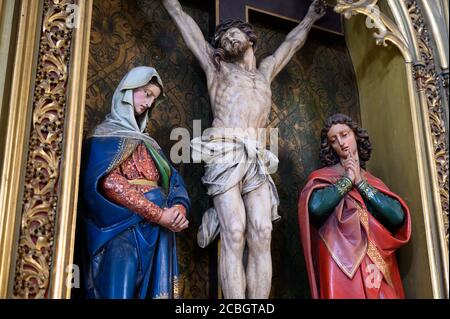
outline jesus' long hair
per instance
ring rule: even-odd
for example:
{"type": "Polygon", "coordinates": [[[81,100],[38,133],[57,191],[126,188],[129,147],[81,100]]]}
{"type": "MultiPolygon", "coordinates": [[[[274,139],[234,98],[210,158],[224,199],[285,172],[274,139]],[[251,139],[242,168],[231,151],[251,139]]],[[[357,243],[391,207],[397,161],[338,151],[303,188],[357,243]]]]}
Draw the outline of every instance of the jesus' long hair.
{"type": "Polygon", "coordinates": [[[233,28],[237,28],[247,35],[248,39],[253,43],[253,49],[255,53],[257,45],[257,36],[254,29],[252,25],[243,21],[239,19],[230,19],[220,24],[216,27],[216,31],[211,43],[215,50],[213,56],[214,54],[214,61],[217,68],[220,68],[221,61],[226,61],[226,55],[225,50],[220,47],[220,41],[222,37],[229,29],[233,28]]]}

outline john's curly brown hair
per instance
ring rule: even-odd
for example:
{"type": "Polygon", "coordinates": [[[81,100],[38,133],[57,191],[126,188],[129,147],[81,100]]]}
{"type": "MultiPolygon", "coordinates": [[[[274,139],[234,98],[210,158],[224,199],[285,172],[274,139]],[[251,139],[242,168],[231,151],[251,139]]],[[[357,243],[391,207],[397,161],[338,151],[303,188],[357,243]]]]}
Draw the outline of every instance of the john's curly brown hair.
{"type": "Polygon", "coordinates": [[[224,22],[218,25],[216,29],[215,33],[211,41],[211,44],[215,50],[214,53],[214,60],[217,68],[220,68],[220,63],[226,59],[225,55],[225,51],[220,47],[220,41],[222,37],[229,29],[233,28],[237,28],[247,35],[248,39],[254,44],[252,46],[254,51],[256,51],[257,45],[257,36],[255,31],[252,25],[243,21],[239,19],[229,19],[224,22]]]}
{"type": "Polygon", "coordinates": [[[357,122],[356,122],[350,117],[346,115],[338,113],[331,116],[327,119],[321,133],[320,159],[323,166],[331,166],[336,164],[339,162],[339,158],[329,143],[327,135],[331,127],[336,124],[344,124],[350,127],[355,134],[357,145],[360,164],[362,168],[366,168],[366,162],[370,159],[372,148],[368,133],[365,129],[361,128],[357,122]]]}

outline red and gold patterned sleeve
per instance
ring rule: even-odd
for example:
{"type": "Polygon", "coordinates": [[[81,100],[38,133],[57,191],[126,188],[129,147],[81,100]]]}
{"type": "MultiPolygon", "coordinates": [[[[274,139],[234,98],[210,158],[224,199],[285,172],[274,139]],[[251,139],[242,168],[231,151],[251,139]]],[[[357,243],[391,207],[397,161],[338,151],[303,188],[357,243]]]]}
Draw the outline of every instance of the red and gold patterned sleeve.
{"type": "Polygon", "coordinates": [[[160,207],[145,198],[145,196],[128,183],[127,179],[120,174],[119,168],[116,168],[102,179],[100,182],[100,189],[105,197],[111,201],[127,208],[135,212],[143,217],[149,222],[158,223],[162,215],[163,211],[160,207]]]}

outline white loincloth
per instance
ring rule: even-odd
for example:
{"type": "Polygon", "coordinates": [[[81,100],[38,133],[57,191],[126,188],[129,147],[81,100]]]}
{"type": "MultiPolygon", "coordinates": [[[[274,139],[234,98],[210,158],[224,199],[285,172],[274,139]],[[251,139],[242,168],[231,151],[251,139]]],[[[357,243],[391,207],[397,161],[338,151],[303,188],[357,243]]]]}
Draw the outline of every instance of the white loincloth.
{"type": "MultiPolygon", "coordinates": [[[[270,187],[272,222],[276,221],[281,218],[278,214],[279,199],[276,187],[270,174],[276,172],[278,165],[278,158],[258,141],[234,134],[234,135],[219,134],[214,136],[204,136],[193,139],[191,143],[193,151],[192,156],[196,161],[202,160],[205,164],[205,174],[202,178],[202,182],[207,188],[208,195],[215,196],[224,193],[238,184],[242,195],[257,189],[267,181],[270,187]]],[[[197,239],[199,246],[203,248],[209,244],[216,238],[220,231],[220,225],[217,212],[212,206],[203,214],[202,223],[198,230],[197,239]]]]}

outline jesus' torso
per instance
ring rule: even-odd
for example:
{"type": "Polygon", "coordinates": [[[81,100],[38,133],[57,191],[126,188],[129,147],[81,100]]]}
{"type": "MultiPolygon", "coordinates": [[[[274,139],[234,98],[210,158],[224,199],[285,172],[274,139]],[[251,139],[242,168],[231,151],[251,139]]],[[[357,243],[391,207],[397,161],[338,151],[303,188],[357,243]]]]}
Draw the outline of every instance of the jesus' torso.
{"type": "Polygon", "coordinates": [[[219,70],[215,72],[209,85],[209,92],[214,118],[212,126],[219,128],[262,128],[266,127],[271,107],[271,88],[269,82],[260,71],[256,69],[251,71],[246,70],[238,65],[232,63],[222,62],[219,70]]]}

